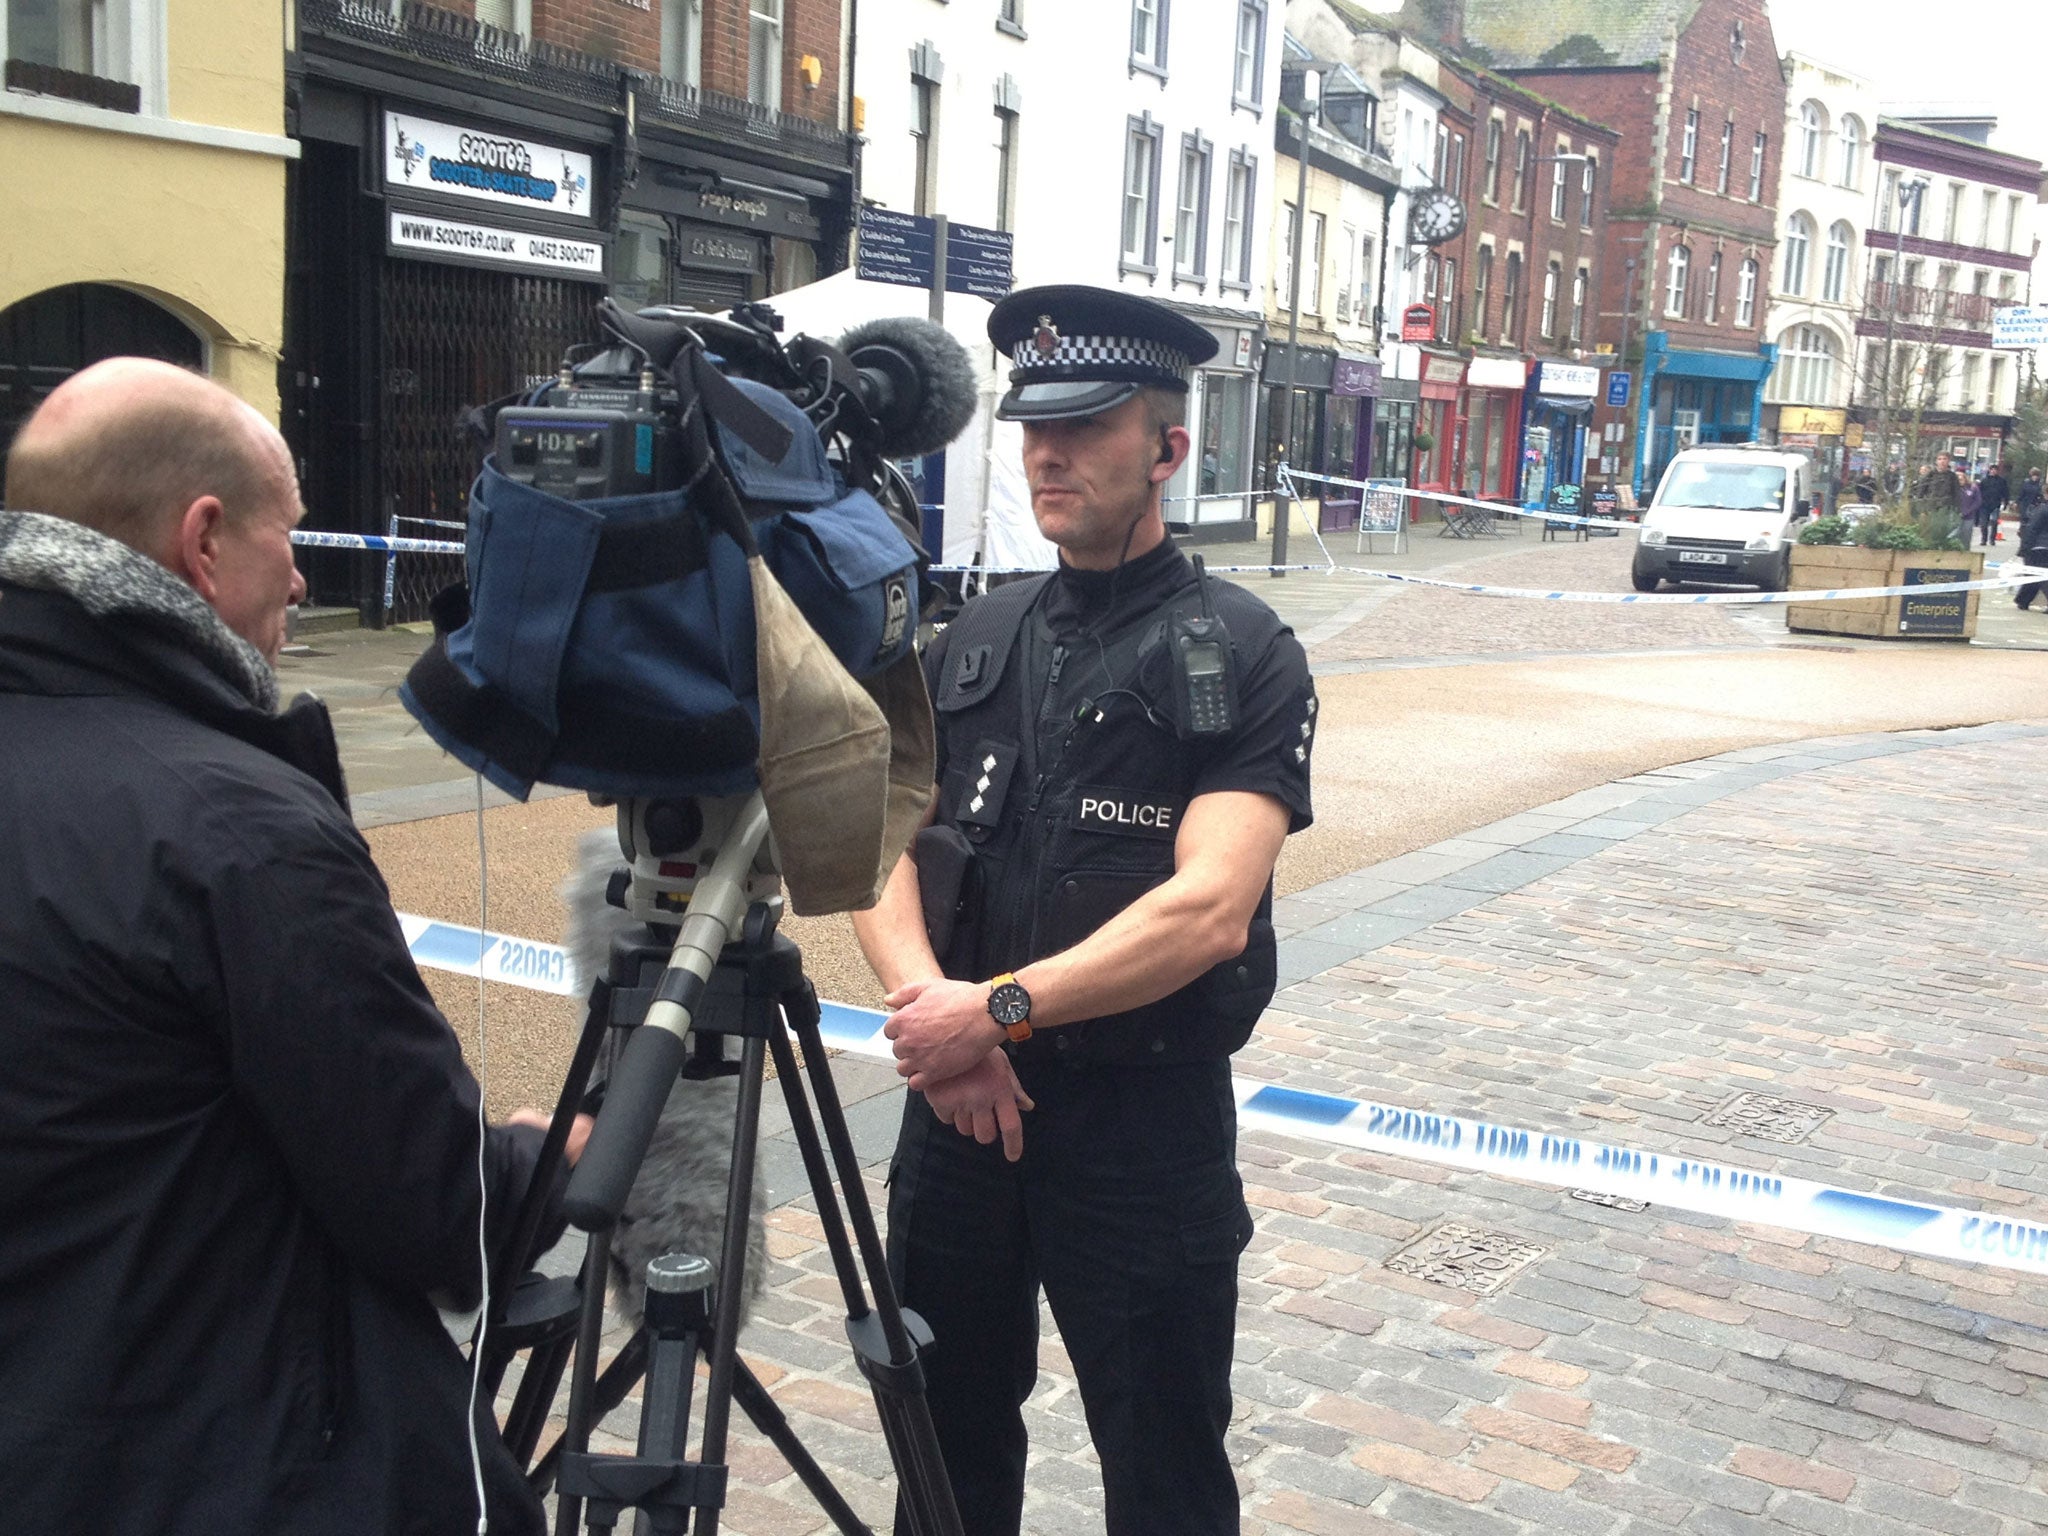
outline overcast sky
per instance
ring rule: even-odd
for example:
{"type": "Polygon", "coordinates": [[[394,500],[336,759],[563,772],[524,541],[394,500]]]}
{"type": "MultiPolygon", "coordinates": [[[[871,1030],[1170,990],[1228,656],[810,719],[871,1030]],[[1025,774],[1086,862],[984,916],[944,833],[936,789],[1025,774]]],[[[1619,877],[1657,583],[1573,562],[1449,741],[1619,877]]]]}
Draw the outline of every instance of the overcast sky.
{"type": "Polygon", "coordinates": [[[1780,54],[1795,51],[1871,80],[1886,106],[1943,102],[1994,110],[2000,119],[1994,147],[2048,161],[2048,7],[2039,0],[1946,0],[1937,8],[1918,0],[1864,0],[1852,7],[1837,0],[1768,0],[1780,54]]]}

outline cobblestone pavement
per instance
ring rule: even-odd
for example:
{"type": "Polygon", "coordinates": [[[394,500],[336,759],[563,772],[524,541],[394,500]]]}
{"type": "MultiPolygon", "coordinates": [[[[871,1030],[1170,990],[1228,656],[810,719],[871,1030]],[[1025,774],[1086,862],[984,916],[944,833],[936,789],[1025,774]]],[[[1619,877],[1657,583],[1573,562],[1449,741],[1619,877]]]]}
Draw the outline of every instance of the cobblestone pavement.
{"type": "MultiPolygon", "coordinates": [[[[1246,1076],[1826,1182],[2040,1220],[2048,1211],[2040,1150],[2048,1130],[2048,839],[2039,825],[2048,725],[2013,725],[1746,749],[1592,790],[1288,897],[1280,906],[1286,986],[1237,1066],[1246,1076]],[[1713,1126],[1704,1119],[1745,1090],[1807,1107],[1787,1125],[1713,1126]]],[[[2048,1279],[1664,1208],[1593,1203],[1560,1190],[1262,1132],[1245,1133],[1240,1156],[1259,1229],[1244,1263],[1232,1446],[1253,1536],[1559,1532],[2019,1533],[2048,1525],[2048,1279]],[[1520,1268],[1476,1274],[1482,1294],[1415,1277],[1389,1261],[1448,1224],[1509,1238],[1520,1268]]],[[[744,1337],[745,1352],[865,1517],[886,1521],[889,1474],[873,1412],[851,1369],[818,1218],[784,1191],[770,1217],[771,1289],[744,1337]]],[[[1027,1531],[1099,1531],[1099,1486],[1068,1365],[1048,1322],[1041,1387],[1027,1409],[1034,1444],[1027,1531]]],[[[742,1536],[792,1536],[828,1528],[774,1454],[743,1433],[725,1528],[742,1536]]],[[[890,1104],[885,1067],[841,1060],[867,1158],[886,1152],[890,1104]]],[[[624,1449],[631,1404],[608,1427],[624,1449]]]]}
{"type": "MultiPolygon", "coordinates": [[[[1488,598],[1420,587],[1405,587],[1341,633],[1314,646],[1310,660],[1318,665],[1371,658],[1548,652],[1588,653],[1764,643],[1755,631],[1738,621],[1732,608],[1720,606],[1586,604],[1488,598]]],[[[1455,579],[1465,582],[1550,590],[1629,591],[1634,538],[1624,537],[1527,544],[1457,568],[1455,579]]],[[[1782,614],[1775,614],[1777,638],[1784,638],[1782,614]]]]}

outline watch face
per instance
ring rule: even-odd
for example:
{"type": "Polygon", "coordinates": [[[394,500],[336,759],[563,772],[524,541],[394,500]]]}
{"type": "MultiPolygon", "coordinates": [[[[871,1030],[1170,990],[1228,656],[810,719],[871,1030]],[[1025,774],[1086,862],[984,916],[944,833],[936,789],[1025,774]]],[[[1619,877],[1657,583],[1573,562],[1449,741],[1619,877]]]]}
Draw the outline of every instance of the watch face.
{"type": "Polygon", "coordinates": [[[1416,242],[1428,245],[1438,244],[1453,238],[1464,229],[1465,211],[1457,197],[1441,189],[1430,189],[1413,194],[1410,207],[1409,224],[1411,238],[1416,242]]]}
{"type": "Polygon", "coordinates": [[[989,999],[988,1009],[995,1021],[1006,1027],[1024,1023],[1029,1017],[1031,1001],[1027,990],[1020,983],[1010,982],[994,988],[989,999]]]}

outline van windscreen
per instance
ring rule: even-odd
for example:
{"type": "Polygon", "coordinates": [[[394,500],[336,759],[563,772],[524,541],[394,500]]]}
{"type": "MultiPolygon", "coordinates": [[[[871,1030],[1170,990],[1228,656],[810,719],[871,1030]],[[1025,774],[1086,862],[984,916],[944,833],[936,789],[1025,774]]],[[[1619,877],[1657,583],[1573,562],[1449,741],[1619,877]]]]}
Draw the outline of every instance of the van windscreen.
{"type": "Polygon", "coordinates": [[[1682,461],[1674,465],[1658,499],[1658,506],[1735,510],[1776,511],[1782,510],[1786,471],[1782,466],[1770,464],[1750,464],[1720,460],[1682,461]]]}

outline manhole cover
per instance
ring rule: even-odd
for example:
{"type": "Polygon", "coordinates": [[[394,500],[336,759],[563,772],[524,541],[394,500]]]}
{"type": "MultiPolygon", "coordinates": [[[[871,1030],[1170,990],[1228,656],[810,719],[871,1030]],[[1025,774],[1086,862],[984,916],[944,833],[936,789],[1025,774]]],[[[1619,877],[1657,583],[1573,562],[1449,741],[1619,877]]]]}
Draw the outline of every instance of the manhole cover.
{"type": "Polygon", "coordinates": [[[1387,1259],[1386,1268],[1478,1295],[1488,1295],[1506,1284],[1516,1273],[1546,1253],[1545,1248],[1509,1235],[1448,1222],[1387,1259]]]}
{"type": "Polygon", "coordinates": [[[1703,1118],[1702,1124],[1732,1129],[1744,1135],[1785,1144],[1802,1142],[1830,1116],[1832,1111],[1818,1105],[1747,1091],[1736,1096],[1703,1118]]]}
{"type": "Polygon", "coordinates": [[[1588,1203],[1632,1213],[1641,1212],[1648,1209],[1649,1201],[1589,1190],[1574,1189],[1569,1192],[1571,1198],[1588,1203]]]}

